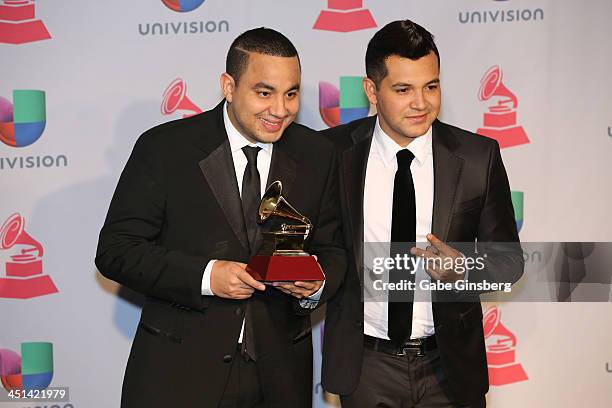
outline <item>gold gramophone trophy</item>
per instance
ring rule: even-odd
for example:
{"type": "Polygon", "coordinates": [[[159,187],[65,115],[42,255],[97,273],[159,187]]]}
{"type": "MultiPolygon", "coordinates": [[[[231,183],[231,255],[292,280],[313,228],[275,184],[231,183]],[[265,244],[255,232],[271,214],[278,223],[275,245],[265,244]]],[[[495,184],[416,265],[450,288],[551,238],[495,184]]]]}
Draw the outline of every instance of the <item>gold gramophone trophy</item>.
{"type": "Polygon", "coordinates": [[[263,244],[257,255],[251,257],[246,269],[256,280],[265,282],[286,281],[312,281],[325,280],[324,275],[315,257],[306,253],[303,249],[306,240],[311,232],[313,227],[309,219],[301,214],[282,197],[282,185],[281,181],[275,181],[267,189],[261,201],[258,213],[258,223],[262,224],[271,217],[279,217],[299,222],[299,224],[282,223],[280,231],[263,232],[263,244]]]}

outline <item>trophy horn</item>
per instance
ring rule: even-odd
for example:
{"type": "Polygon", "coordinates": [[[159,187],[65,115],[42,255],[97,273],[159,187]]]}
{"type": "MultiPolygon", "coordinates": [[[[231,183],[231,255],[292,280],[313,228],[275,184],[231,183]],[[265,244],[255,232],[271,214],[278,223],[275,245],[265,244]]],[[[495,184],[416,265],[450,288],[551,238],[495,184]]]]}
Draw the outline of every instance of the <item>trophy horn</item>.
{"type": "Polygon", "coordinates": [[[309,219],[300,213],[287,202],[282,195],[282,184],[280,180],[275,181],[267,188],[261,201],[258,213],[258,222],[261,223],[265,222],[270,216],[277,216],[298,221],[305,224],[310,228],[312,225],[309,219]]]}

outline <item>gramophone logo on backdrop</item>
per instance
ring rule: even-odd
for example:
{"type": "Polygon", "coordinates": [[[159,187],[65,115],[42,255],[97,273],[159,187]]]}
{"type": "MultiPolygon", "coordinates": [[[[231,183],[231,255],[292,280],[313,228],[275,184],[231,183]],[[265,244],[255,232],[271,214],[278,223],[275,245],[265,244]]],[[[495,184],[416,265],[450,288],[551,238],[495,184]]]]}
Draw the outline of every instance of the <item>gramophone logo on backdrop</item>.
{"type": "Polygon", "coordinates": [[[528,376],[520,363],[516,362],[516,349],[517,341],[516,336],[505,327],[501,322],[501,312],[497,307],[493,306],[487,310],[483,318],[483,328],[485,339],[486,352],[488,368],[489,383],[494,386],[500,386],[528,380],[528,376]]]}
{"type": "Polygon", "coordinates": [[[31,0],[0,0],[0,43],[15,44],[23,44],[52,38],[42,21],[35,18],[35,2],[31,0]]]}
{"type": "Polygon", "coordinates": [[[338,88],[333,84],[323,81],[319,82],[319,108],[321,117],[328,127],[332,127],[365,117],[369,114],[370,104],[362,85],[363,76],[342,76],[339,81],[340,87],[338,88]]]}
{"type": "Polygon", "coordinates": [[[59,292],[57,288],[49,276],[43,274],[43,246],[25,231],[25,222],[21,214],[15,213],[8,217],[0,229],[0,252],[10,251],[2,255],[9,255],[4,259],[4,273],[0,275],[0,298],[27,299],[59,292]]]}
{"type": "Polygon", "coordinates": [[[328,9],[321,11],[312,29],[339,32],[348,32],[377,27],[377,25],[370,11],[363,7],[363,0],[327,0],[328,9]]]}
{"type": "Polygon", "coordinates": [[[21,356],[17,353],[8,349],[0,349],[0,378],[3,386],[7,391],[14,390],[40,390],[45,389],[50,385],[53,375],[53,344],[48,342],[25,342],[21,344],[21,356]]]}
{"type": "Polygon", "coordinates": [[[192,116],[196,114],[202,113],[202,109],[201,109],[187,97],[186,92],[187,88],[184,80],[180,78],[177,78],[171,82],[164,92],[161,107],[161,113],[164,115],[172,115],[176,110],[188,113],[183,113],[182,117],[184,118],[192,116]]]}
{"type": "Polygon", "coordinates": [[[172,10],[178,12],[189,12],[195,10],[203,4],[205,0],[162,0],[163,4],[172,10]]]}
{"type": "Polygon", "coordinates": [[[13,103],[9,100],[0,96],[0,140],[5,144],[12,147],[24,147],[32,144],[38,140],[44,131],[46,123],[46,115],[45,92],[41,90],[13,90],[13,103]]]}
{"type": "Polygon", "coordinates": [[[479,101],[486,101],[494,97],[497,97],[491,101],[495,104],[488,106],[488,111],[484,113],[483,123],[483,127],[477,129],[476,133],[492,138],[498,141],[500,148],[510,147],[529,143],[529,139],[522,126],[517,124],[517,116],[518,98],[502,83],[502,72],[499,66],[495,65],[486,72],[481,80],[481,84],[478,95],[479,101]]]}

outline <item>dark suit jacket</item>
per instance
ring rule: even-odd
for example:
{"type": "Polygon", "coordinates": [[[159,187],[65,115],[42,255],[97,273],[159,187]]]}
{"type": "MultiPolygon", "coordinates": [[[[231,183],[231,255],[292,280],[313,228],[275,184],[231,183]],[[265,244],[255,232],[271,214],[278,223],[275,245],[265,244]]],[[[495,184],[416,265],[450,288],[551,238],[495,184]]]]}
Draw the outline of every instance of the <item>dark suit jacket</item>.
{"type": "MultiPolygon", "coordinates": [[[[238,340],[247,302],[252,316],[259,377],[265,397],[271,406],[311,406],[312,353],[309,309],[300,308],[297,300],[271,287],[247,300],[231,300],[200,294],[204,268],[212,258],[248,262],[250,255],[237,182],[228,139],[223,122],[223,102],[213,110],[188,118],[160,125],[144,133],[137,142],[117,186],[99,241],[96,264],[103,275],[147,296],[125,373],[122,400],[123,407],[216,407],[222,395],[238,340]]],[[[314,230],[305,250],[317,255],[327,280],[319,305],[339,288],[346,266],[338,202],[337,165],[333,146],[319,134],[301,125],[291,124],[274,146],[268,182],[282,180],[283,196],[313,222],[314,230]]]]}
{"type": "MultiPolygon", "coordinates": [[[[433,125],[434,196],[432,230],[435,235],[446,242],[516,242],[516,246],[500,245],[497,255],[488,257],[485,270],[470,270],[469,281],[489,280],[499,282],[515,282],[523,273],[523,260],[517,233],[508,180],[496,141],[436,121],[433,125]]],[[[322,132],[336,145],[339,155],[341,200],[345,238],[349,248],[349,268],[343,285],[328,303],[325,330],[322,376],[323,387],[334,394],[347,395],[354,391],[360,378],[363,344],[363,310],[361,281],[363,265],[364,226],[363,199],[366,168],[376,117],[369,117],[322,132]]],[[[434,301],[432,305],[436,338],[443,366],[458,401],[468,403],[482,397],[488,389],[488,377],[482,323],[482,312],[478,294],[471,293],[460,302],[434,301]]]]}

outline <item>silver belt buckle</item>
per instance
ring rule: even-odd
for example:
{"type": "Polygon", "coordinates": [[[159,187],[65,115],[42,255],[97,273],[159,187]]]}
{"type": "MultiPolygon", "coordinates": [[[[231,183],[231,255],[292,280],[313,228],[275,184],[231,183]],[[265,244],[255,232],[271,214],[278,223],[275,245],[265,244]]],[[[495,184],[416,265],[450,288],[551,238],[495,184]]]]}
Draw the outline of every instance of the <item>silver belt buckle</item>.
{"type": "Polygon", "coordinates": [[[401,347],[401,352],[397,355],[402,356],[404,356],[408,354],[408,350],[417,350],[417,354],[416,355],[417,357],[421,357],[425,356],[424,348],[424,344],[423,342],[416,339],[415,339],[413,344],[405,344],[405,345],[401,347]]]}

